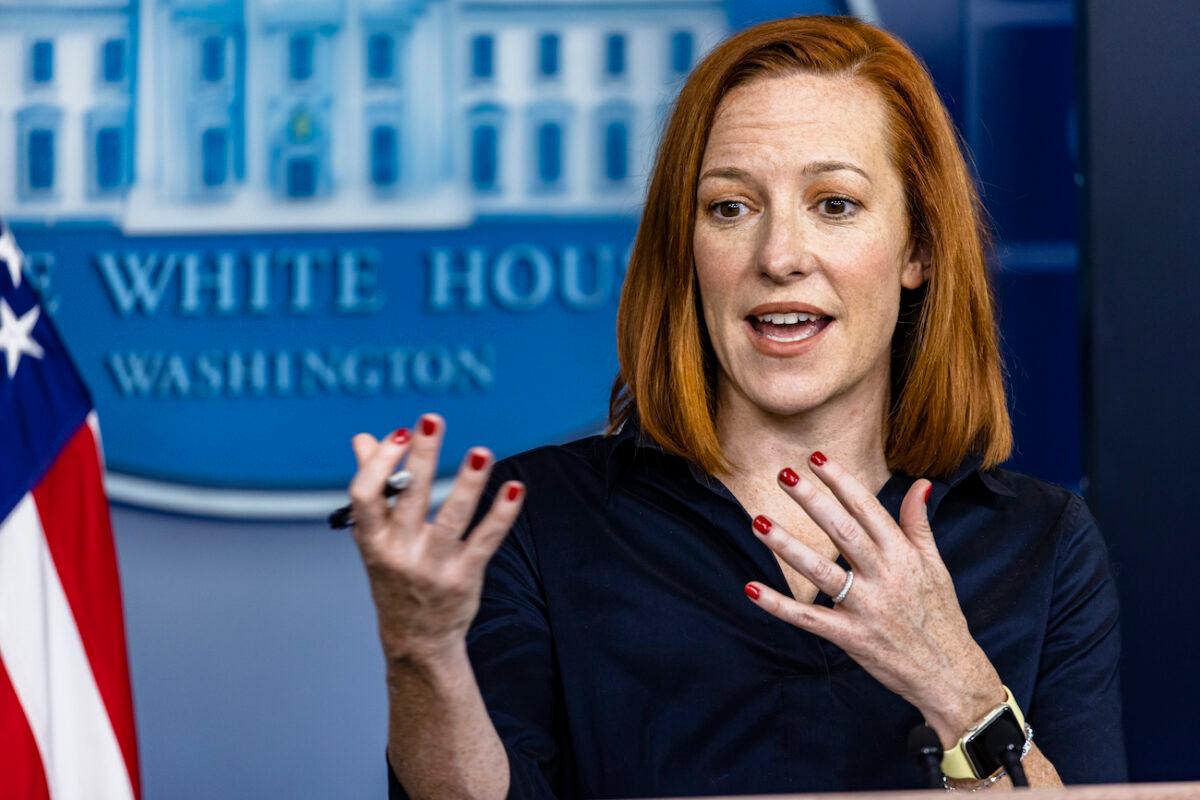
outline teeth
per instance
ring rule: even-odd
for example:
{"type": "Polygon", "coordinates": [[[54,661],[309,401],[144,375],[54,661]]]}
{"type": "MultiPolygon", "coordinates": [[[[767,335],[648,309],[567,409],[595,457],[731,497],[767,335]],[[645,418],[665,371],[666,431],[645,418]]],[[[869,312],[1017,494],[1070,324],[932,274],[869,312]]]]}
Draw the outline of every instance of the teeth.
{"type": "Polygon", "coordinates": [[[781,325],[785,324],[789,325],[801,322],[810,322],[819,320],[821,316],[812,314],[791,312],[787,313],[775,313],[762,315],[758,315],[757,318],[760,322],[781,325]]]}
{"type": "Polygon", "coordinates": [[[818,332],[815,327],[806,329],[802,332],[797,334],[788,336],[784,335],[762,334],[763,337],[778,342],[794,342],[803,340],[815,336],[818,332]]]}

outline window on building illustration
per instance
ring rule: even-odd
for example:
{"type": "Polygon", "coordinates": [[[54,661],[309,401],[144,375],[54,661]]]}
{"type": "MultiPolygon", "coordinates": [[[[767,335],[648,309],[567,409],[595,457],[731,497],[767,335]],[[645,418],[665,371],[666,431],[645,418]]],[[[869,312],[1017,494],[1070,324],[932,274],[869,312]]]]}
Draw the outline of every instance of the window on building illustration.
{"type": "Polygon", "coordinates": [[[605,74],[610,77],[618,77],[624,75],[626,67],[625,62],[625,48],[626,40],[624,35],[615,33],[607,35],[605,45],[605,74]]]}
{"type": "Polygon", "coordinates": [[[301,156],[288,159],[286,169],[286,188],[288,197],[301,198],[312,197],[316,192],[316,159],[311,156],[301,156]]]}
{"type": "Polygon", "coordinates": [[[498,173],[498,131],[496,125],[491,123],[482,123],[472,129],[471,152],[471,172],[472,182],[476,190],[484,191],[496,188],[498,173]]]}
{"type": "Polygon", "coordinates": [[[54,46],[51,40],[38,40],[33,43],[30,52],[31,63],[30,68],[30,78],[33,83],[49,83],[53,81],[54,71],[54,46]]]}
{"type": "Polygon", "coordinates": [[[603,140],[604,144],[603,158],[604,176],[607,181],[614,182],[624,181],[628,175],[629,134],[627,124],[621,120],[615,120],[605,123],[603,140]]]}
{"type": "Polygon", "coordinates": [[[395,70],[395,55],[394,40],[391,35],[384,33],[375,33],[369,37],[367,45],[367,72],[370,79],[377,81],[387,81],[393,79],[395,70]]]}
{"type": "Polygon", "coordinates": [[[560,70],[560,37],[556,34],[542,34],[538,41],[538,74],[543,77],[553,77],[558,75],[560,70]]]}
{"type": "Polygon", "coordinates": [[[225,41],[223,37],[217,36],[208,36],[202,41],[201,66],[201,72],[203,80],[210,83],[218,83],[224,79],[225,67],[225,41]]]}
{"type": "Polygon", "coordinates": [[[117,127],[103,127],[96,132],[95,149],[96,181],[97,188],[103,191],[116,189],[120,187],[123,181],[122,134],[121,129],[117,127]]]}
{"type": "Polygon", "coordinates": [[[398,176],[398,138],[396,128],[389,125],[379,125],[372,128],[370,142],[370,152],[371,182],[378,187],[389,187],[396,183],[398,176]]]}
{"type": "Polygon", "coordinates": [[[545,184],[555,184],[562,178],[562,126],[556,122],[543,122],[537,128],[537,176],[540,183],[545,184]]]}
{"type": "Polygon", "coordinates": [[[471,41],[471,65],[470,74],[475,79],[489,79],[493,77],[494,71],[494,40],[492,36],[484,34],[474,36],[471,41]]]}
{"type": "Polygon", "coordinates": [[[55,170],[54,152],[55,138],[55,132],[51,129],[40,128],[29,131],[28,148],[28,170],[27,181],[29,189],[43,191],[52,189],[54,184],[55,170]]]}
{"type": "Polygon", "coordinates": [[[203,132],[201,145],[202,173],[202,182],[205,187],[214,188],[222,186],[226,183],[228,175],[228,158],[229,142],[228,131],[222,128],[209,128],[203,132]]]}
{"type": "Polygon", "coordinates": [[[312,34],[293,34],[289,41],[289,76],[292,81],[305,81],[311,78],[313,71],[314,42],[312,34]]]}
{"type": "Polygon", "coordinates": [[[107,83],[119,83],[124,81],[126,72],[125,57],[125,42],[121,39],[107,39],[102,46],[101,69],[103,81],[107,83]]]}
{"type": "Polygon", "coordinates": [[[691,69],[693,56],[693,37],[691,33],[686,31],[677,31],[672,34],[670,43],[671,65],[672,71],[677,74],[685,74],[691,69]]]}

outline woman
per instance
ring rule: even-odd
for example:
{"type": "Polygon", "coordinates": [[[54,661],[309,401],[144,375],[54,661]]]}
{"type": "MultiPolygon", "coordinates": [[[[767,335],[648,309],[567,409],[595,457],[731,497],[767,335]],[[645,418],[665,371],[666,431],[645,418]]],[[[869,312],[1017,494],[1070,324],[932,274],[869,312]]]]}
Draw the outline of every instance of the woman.
{"type": "Polygon", "coordinates": [[[350,488],[388,666],[393,797],[622,797],[918,787],[923,779],[906,753],[905,734],[924,719],[954,758],[942,762],[956,788],[1003,788],[1011,781],[967,735],[974,728],[1016,734],[1031,785],[1125,779],[1117,679],[1117,607],[1102,539],[1080,498],[1031,478],[996,469],[1012,447],[977,200],[949,119],[924,69],[894,37],[850,18],[807,17],[765,23],[726,40],[699,65],[683,89],[662,142],[625,283],[617,327],[621,370],[614,389],[610,435],[532,451],[494,465],[486,448],[470,450],[451,493],[431,523],[426,518],[444,422],[433,414],[381,441],[361,433],[353,442],[360,467],[350,488]],[[415,481],[390,512],[380,496],[385,479],[405,457],[415,481]]]}

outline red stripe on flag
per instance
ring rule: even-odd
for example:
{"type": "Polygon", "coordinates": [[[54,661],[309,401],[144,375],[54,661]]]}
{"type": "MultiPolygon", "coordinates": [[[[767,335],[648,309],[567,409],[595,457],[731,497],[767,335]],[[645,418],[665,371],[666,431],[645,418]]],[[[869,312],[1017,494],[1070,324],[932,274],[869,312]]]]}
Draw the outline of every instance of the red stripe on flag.
{"type": "Polygon", "coordinates": [[[2,658],[0,658],[0,732],[2,739],[0,746],[0,763],[4,764],[0,776],[3,780],[3,789],[7,792],[13,792],[12,797],[27,800],[49,800],[49,792],[40,753],[24,712],[8,674],[2,658]]]}
{"type": "Polygon", "coordinates": [[[135,797],[141,797],[133,711],[117,562],[107,501],[102,482],[98,452],[91,430],[85,421],[73,435],[33,493],[48,546],[114,731],[126,764],[135,797]]]}

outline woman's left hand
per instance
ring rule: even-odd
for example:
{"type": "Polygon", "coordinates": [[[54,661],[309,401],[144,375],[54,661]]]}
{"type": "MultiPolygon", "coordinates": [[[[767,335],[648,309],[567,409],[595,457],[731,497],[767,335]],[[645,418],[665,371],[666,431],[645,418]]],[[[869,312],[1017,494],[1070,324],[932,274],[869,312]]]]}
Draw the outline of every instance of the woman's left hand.
{"type": "MultiPolygon", "coordinates": [[[[779,475],[780,485],[829,536],[853,569],[853,583],[844,600],[832,608],[796,601],[756,581],[746,585],[746,594],[770,614],[836,644],[882,684],[914,705],[949,747],[1005,696],[998,674],[969,631],[949,573],[937,549],[925,508],[932,483],[918,479],[903,498],[898,525],[870,491],[840,465],[814,452],[811,472],[832,491],[832,496],[811,479],[785,468],[779,475]]],[[[776,554],[825,593],[836,598],[847,578],[846,571],[765,517],[757,517],[753,528],[776,554]]]]}

